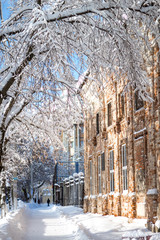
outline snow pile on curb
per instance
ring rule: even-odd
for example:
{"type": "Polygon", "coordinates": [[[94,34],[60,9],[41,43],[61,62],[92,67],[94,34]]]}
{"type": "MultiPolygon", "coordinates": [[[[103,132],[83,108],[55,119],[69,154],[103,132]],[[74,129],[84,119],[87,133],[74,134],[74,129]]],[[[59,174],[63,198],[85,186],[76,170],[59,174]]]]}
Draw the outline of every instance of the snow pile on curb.
{"type": "Polygon", "coordinates": [[[0,240],[5,238],[4,237],[5,236],[7,236],[7,229],[9,222],[10,221],[14,219],[17,219],[15,218],[19,215],[18,214],[21,210],[21,208],[22,210],[24,206],[25,207],[24,201],[23,203],[20,199],[20,201],[18,201],[17,209],[15,210],[9,210],[6,216],[7,217],[5,217],[2,219],[0,219],[0,240]],[[3,237],[4,238],[1,238],[1,234],[3,237]]]}
{"type": "MultiPolygon", "coordinates": [[[[103,216],[101,214],[83,213],[83,209],[80,209],[76,207],[70,206],[63,207],[59,206],[57,210],[61,212],[61,216],[66,218],[66,220],[71,220],[74,224],[78,225],[79,229],[83,231],[89,238],[96,240],[118,240],[122,239],[127,240],[150,240],[153,234],[153,233],[148,230],[145,226],[146,222],[146,219],[134,219],[132,223],[128,223],[128,218],[124,217],[117,217],[109,215],[103,216]]],[[[156,240],[158,239],[160,240],[160,236],[158,233],[157,237],[155,234],[156,239],[152,238],[152,240],[156,240]]]]}
{"type": "Polygon", "coordinates": [[[139,238],[146,237],[149,235],[145,233],[140,230],[136,230],[138,231],[125,232],[127,233],[123,234],[122,239],[126,239],[129,238],[127,239],[139,238]]]}
{"type": "Polygon", "coordinates": [[[149,239],[152,240],[160,240],[160,234],[158,233],[154,235],[149,239]]]}

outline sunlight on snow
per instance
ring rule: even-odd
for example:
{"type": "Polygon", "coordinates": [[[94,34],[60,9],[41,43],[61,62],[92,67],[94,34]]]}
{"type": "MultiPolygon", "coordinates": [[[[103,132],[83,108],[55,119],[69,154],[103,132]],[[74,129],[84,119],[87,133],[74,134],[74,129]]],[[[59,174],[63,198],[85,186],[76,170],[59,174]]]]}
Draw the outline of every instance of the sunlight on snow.
{"type": "Polygon", "coordinates": [[[44,237],[45,236],[62,236],[60,237],[66,236],[64,237],[71,235],[69,236],[73,235],[73,226],[68,224],[66,226],[65,222],[57,222],[57,219],[52,219],[54,218],[50,219],[50,218],[48,219],[43,219],[42,222],[44,223],[45,227],[44,237]],[[63,225],[63,230],[62,228],[63,225]]]}

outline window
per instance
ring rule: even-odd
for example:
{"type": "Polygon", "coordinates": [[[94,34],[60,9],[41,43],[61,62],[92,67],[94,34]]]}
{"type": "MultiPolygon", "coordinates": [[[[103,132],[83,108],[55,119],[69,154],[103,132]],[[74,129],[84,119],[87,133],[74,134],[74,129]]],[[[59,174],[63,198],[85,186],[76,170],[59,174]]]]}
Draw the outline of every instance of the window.
{"type": "Polygon", "coordinates": [[[92,137],[92,133],[91,128],[92,130],[92,119],[89,119],[88,123],[89,133],[88,135],[89,139],[92,137]]]}
{"type": "Polygon", "coordinates": [[[80,146],[83,147],[84,145],[84,140],[81,140],[80,142],[80,146]]]}
{"type": "Polygon", "coordinates": [[[142,99],[139,95],[139,93],[137,90],[135,93],[135,110],[138,110],[144,106],[144,103],[142,99]]]}
{"type": "Polygon", "coordinates": [[[99,113],[97,113],[96,118],[96,132],[98,135],[100,131],[99,122],[99,113]]]}
{"type": "Polygon", "coordinates": [[[128,188],[128,184],[127,181],[128,183],[127,174],[127,162],[126,149],[126,145],[122,145],[122,170],[123,184],[123,190],[127,190],[128,188]]]}
{"type": "Polygon", "coordinates": [[[121,108],[122,116],[124,116],[125,112],[125,102],[124,95],[121,94],[121,108]]]}
{"type": "Polygon", "coordinates": [[[121,117],[123,117],[125,113],[125,101],[124,96],[122,93],[120,96],[120,113],[121,117]]]}
{"type": "Polygon", "coordinates": [[[84,134],[84,126],[82,125],[80,125],[80,128],[81,134],[84,134]]]}
{"type": "Polygon", "coordinates": [[[101,193],[101,157],[99,154],[98,159],[98,183],[99,189],[99,193],[101,193]]]}
{"type": "Polygon", "coordinates": [[[102,167],[102,171],[105,171],[105,153],[102,153],[101,156],[102,167]]]}
{"type": "Polygon", "coordinates": [[[114,152],[112,149],[109,154],[110,166],[110,191],[113,192],[114,190],[114,152]]]}
{"type": "Polygon", "coordinates": [[[124,116],[125,114],[125,98],[123,94],[121,92],[118,96],[119,110],[119,116],[121,120],[124,116]]]}
{"type": "Polygon", "coordinates": [[[111,107],[111,103],[112,102],[108,103],[107,107],[108,121],[108,126],[112,125],[112,118],[111,107]]]}
{"type": "Polygon", "coordinates": [[[74,146],[74,143],[72,141],[70,144],[71,148],[75,147],[74,146]]]}
{"type": "Polygon", "coordinates": [[[90,193],[92,196],[92,161],[90,161],[90,193]]]}

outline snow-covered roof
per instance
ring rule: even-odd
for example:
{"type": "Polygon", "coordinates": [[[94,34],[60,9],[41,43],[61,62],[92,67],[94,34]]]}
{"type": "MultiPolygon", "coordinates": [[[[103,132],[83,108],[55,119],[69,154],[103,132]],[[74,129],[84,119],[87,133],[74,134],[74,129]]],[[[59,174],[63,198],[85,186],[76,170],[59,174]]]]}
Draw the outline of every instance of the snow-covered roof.
{"type": "Polygon", "coordinates": [[[80,176],[84,176],[84,173],[83,172],[79,172],[78,175],[80,176]]]}
{"type": "Polygon", "coordinates": [[[75,178],[79,176],[78,173],[74,173],[73,176],[75,178]]]}
{"type": "Polygon", "coordinates": [[[60,185],[56,183],[53,185],[56,186],[60,187],[60,185]]]}

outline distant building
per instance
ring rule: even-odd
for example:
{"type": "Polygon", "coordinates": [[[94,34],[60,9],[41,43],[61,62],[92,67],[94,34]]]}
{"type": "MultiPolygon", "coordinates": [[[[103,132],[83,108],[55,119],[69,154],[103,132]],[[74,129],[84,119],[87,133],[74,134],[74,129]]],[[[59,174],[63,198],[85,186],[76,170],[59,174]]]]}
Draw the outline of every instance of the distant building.
{"type": "MultiPolygon", "coordinates": [[[[59,203],[63,205],[63,198],[64,200],[63,191],[63,184],[65,179],[70,177],[74,175],[76,173],[84,173],[84,128],[83,123],[79,123],[81,124],[74,124],[73,128],[70,130],[70,134],[65,133],[64,131],[62,134],[63,144],[65,149],[58,150],[56,153],[56,161],[55,172],[53,180],[53,198],[55,203],[59,203]]],[[[75,194],[78,194],[78,191],[76,191],[75,194]]],[[[71,202],[70,198],[68,201],[71,202]]],[[[66,195],[69,196],[71,195],[66,195]]]]}
{"type": "Polygon", "coordinates": [[[59,150],[57,153],[57,157],[56,162],[57,160],[56,173],[56,183],[60,183],[63,179],[68,177],[74,174],[75,173],[84,172],[84,128],[83,123],[79,123],[81,124],[74,124],[73,128],[71,130],[69,136],[66,132],[62,133],[63,144],[65,149],[59,150]]]}
{"type": "Polygon", "coordinates": [[[48,197],[50,199],[50,203],[53,203],[53,192],[52,185],[48,184],[44,184],[43,186],[38,189],[38,197],[41,203],[46,203],[47,205],[47,201],[48,197]]]}

